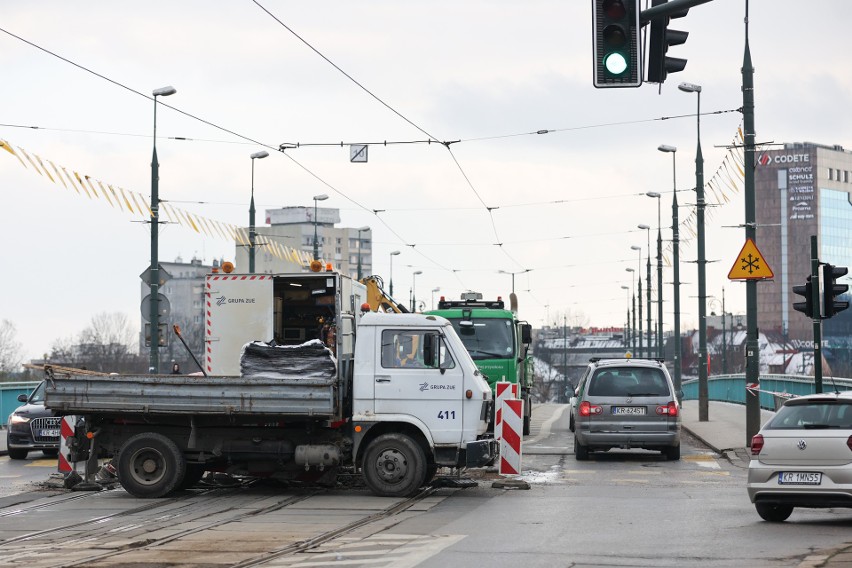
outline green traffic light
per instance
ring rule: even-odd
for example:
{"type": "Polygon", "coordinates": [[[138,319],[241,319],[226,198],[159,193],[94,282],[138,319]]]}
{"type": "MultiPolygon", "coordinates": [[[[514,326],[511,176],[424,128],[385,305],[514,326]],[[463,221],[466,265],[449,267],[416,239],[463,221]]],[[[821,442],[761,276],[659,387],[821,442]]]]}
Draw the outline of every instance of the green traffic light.
{"type": "Polygon", "coordinates": [[[616,76],[624,74],[628,68],[628,59],[622,52],[613,52],[606,55],[603,61],[604,67],[609,74],[616,76]]]}

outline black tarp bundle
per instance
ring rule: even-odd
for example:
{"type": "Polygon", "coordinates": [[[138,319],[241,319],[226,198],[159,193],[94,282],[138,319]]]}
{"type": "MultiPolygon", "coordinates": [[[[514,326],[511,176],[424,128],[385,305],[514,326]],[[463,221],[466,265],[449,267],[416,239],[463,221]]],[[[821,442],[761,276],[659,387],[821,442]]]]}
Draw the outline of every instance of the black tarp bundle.
{"type": "Polygon", "coordinates": [[[312,340],[299,345],[279,345],[274,342],[267,343],[259,341],[252,342],[244,345],[240,358],[240,368],[241,376],[253,376],[273,378],[296,379],[334,379],[336,375],[336,362],[331,351],[319,340],[312,340]]]}

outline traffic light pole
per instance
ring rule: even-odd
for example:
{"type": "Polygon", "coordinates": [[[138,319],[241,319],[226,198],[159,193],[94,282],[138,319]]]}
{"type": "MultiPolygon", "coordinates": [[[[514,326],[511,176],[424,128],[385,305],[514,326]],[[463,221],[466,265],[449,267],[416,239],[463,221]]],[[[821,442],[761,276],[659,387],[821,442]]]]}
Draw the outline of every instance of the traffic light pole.
{"type": "Polygon", "coordinates": [[[640,12],[640,25],[644,26],[653,18],[669,16],[698,5],[710,2],[711,0],[671,0],[664,4],[649,8],[640,12]]]}
{"type": "Polygon", "coordinates": [[[810,237],[811,253],[811,271],[813,311],[812,317],[813,333],[814,369],[814,373],[815,393],[823,393],[822,376],[822,353],[821,349],[822,305],[820,301],[820,292],[822,284],[820,278],[819,272],[820,262],[818,258],[818,251],[817,236],[813,235],[810,237]]]}

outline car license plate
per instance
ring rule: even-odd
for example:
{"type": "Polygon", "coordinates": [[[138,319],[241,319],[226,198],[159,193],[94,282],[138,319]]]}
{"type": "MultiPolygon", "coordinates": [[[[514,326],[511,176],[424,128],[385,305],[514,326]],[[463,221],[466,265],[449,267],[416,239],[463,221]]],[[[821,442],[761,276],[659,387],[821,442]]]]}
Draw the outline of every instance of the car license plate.
{"type": "Polygon", "coordinates": [[[59,429],[46,429],[40,431],[40,437],[59,437],[60,433],[59,429]]]}
{"type": "Polygon", "coordinates": [[[785,485],[817,485],[821,484],[821,479],[822,473],[816,472],[780,472],[778,476],[778,484],[785,485]]]}
{"type": "Polygon", "coordinates": [[[612,414],[619,415],[646,415],[646,407],[642,406],[612,406],[612,414]]]}

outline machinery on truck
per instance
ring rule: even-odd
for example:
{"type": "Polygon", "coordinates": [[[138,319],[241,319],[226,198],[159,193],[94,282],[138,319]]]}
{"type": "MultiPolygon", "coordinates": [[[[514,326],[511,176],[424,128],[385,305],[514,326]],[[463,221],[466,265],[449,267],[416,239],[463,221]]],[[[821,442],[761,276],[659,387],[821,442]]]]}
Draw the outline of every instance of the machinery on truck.
{"type": "Polygon", "coordinates": [[[437,309],[425,313],[444,317],[450,321],[473,359],[486,378],[493,392],[498,381],[517,383],[519,391],[518,395],[524,402],[523,435],[529,435],[532,410],[532,390],[534,382],[532,360],[529,354],[529,347],[532,341],[530,324],[517,318],[517,299],[513,292],[510,297],[511,309],[506,309],[503,300],[483,300],[480,292],[464,292],[459,300],[447,300],[441,296],[437,309]]]}
{"type": "Polygon", "coordinates": [[[359,472],[370,490],[381,496],[408,496],[432,478],[439,467],[463,468],[489,465],[496,458],[496,443],[486,433],[493,406],[492,392],[450,323],[443,318],[418,314],[359,313],[365,286],[337,272],[271,275],[210,274],[206,281],[205,376],[163,375],[88,375],[48,370],[45,405],[63,415],[81,415],[83,425],[68,442],[74,462],[101,455],[114,456],[119,483],[136,497],[159,497],[196,483],[206,471],[289,480],[311,473],[329,478],[342,470],[359,472]],[[401,345],[418,344],[417,361],[400,361],[401,345]]]}

